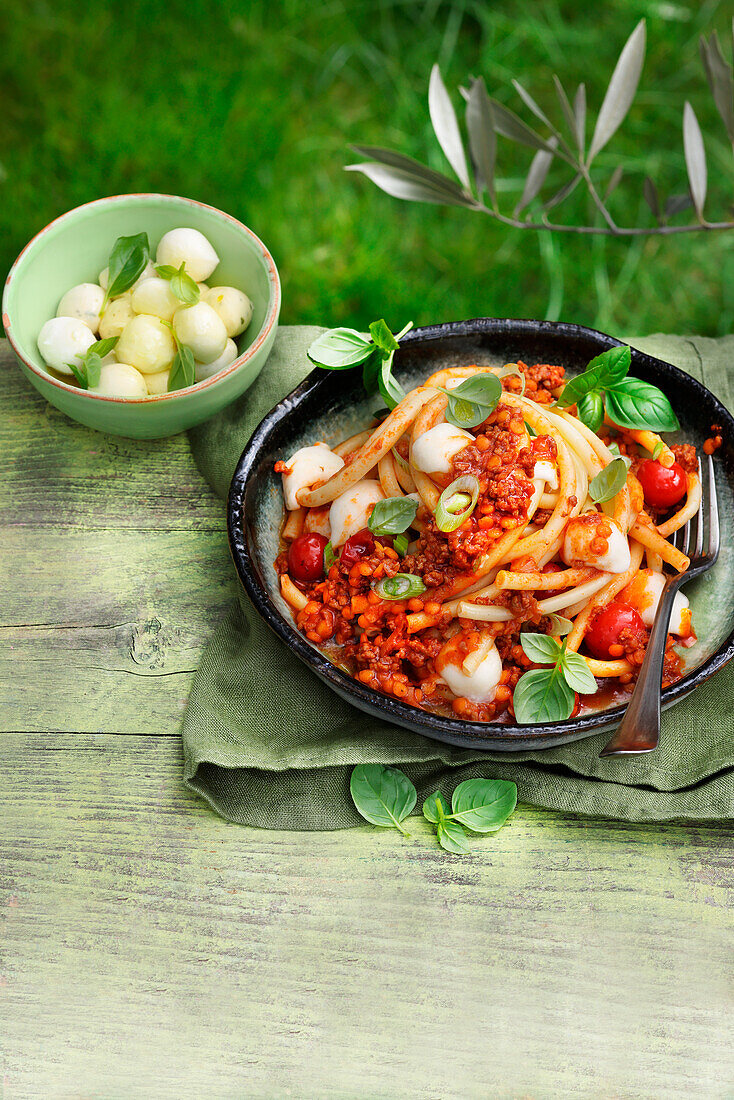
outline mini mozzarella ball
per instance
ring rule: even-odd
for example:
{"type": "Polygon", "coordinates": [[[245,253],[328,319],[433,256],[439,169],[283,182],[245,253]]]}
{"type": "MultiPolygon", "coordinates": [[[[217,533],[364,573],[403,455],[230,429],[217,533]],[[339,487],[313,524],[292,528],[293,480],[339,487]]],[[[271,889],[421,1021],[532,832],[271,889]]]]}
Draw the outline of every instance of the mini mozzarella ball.
{"type": "MultiPolygon", "coordinates": [[[[666,584],[666,577],[661,573],[648,569],[642,569],[619,595],[619,601],[628,604],[638,611],[645,626],[652,627],[662,594],[666,584]]],[[[669,632],[678,636],[687,637],[691,632],[691,616],[689,600],[679,592],[675,595],[670,619],[669,632]]]]}
{"type": "Polygon", "coordinates": [[[228,338],[225,325],[213,308],[205,302],[200,301],[192,306],[178,309],[173,318],[174,331],[180,343],[186,345],[192,350],[195,359],[204,364],[210,363],[219,358],[225,350],[228,338]]]}
{"type": "Polygon", "coordinates": [[[423,434],[413,443],[411,453],[411,462],[418,469],[426,473],[450,473],[452,458],[468,445],[474,442],[474,437],[462,429],[445,422],[437,425],[423,434]]]}
{"type": "Polygon", "coordinates": [[[304,526],[304,532],[310,534],[319,534],[330,540],[331,538],[331,527],[329,518],[330,506],[328,505],[322,507],[309,509],[306,515],[304,526]]]}
{"type": "Polygon", "coordinates": [[[134,316],[129,295],[109,301],[102,315],[99,327],[99,335],[101,339],[119,337],[127,324],[134,316]]]}
{"type": "Polygon", "coordinates": [[[156,276],[139,282],[132,291],[131,302],[132,309],[135,313],[153,315],[163,320],[170,321],[175,313],[181,306],[181,302],[172,291],[170,281],[156,276]]]}
{"type": "Polygon", "coordinates": [[[122,362],[131,364],[144,374],[154,374],[169,367],[175,355],[176,347],[171,330],[157,317],[144,314],[133,315],[123,329],[115,349],[118,359],[122,362]]]}
{"type": "Polygon", "coordinates": [[[286,469],[282,475],[283,492],[287,510],[293,510],[300,507],[297,497],[298,493],[313,486],[324,482],[344,466],[344,461],[330,450],[323,442],[299,449],[285,463],[286,469]]]}
{"type": "Polygon", "coordinates": [[[479,702],[489,702],[493,700],[502,675],[502,663],[498,652],[493,642],[487,638],[479,640],[476,649],[476,656],[484,654],[474,668],[471,661],[472,653],[466,653],[459,649],[453,637],[444,646],[436,658],[436,669],[455,696],[479,702]],[[469,671],[465,666],[465,661],[469,666],[469,671]]]}
{"type": "Polygon", "coordinates": [[[364,479],[359,481],[332,502],[329,512],[332,547],[340,547],[353,535],[367,526],[370,514],[378,501],[385,499],[385,495],[378,480],[364,479]]]}
{"type": "Polygon", "coordinates": [[[89,348],[95,341],[95,337],[90,328],[83,321],[69,317],[55,317],[44,323],[37,340],[38,348],[47,365],[60,373],[71,375],[74,373],[68,363],[73,363],[76,367],[81,367],[81,359],[89,348]]]}
{"type": "Polygon", "coordinates": [[[90,388],[90,392],[112,397],[125,398],[143,398],[148,396],[146,381],[142,374],[130,364],[118,362],[102,366],[98,385],[90,388]]]}
{"type": "Polygon", "coordinates": [[[565,529],[561,551],[561,558],[569,566],[591,566],[602,571],[619,574],[629,569],[631,562],[629,543],[613,519],[599,513],[593,512],[569,520],[565,529]]]}
{"type": "Polygon", "coordinates": [[[559,484],[557,469],[552,462],[544,460],[540,460],[535,463],[532,479],[537,480],[541,480],[547,483],[549,490],[558,490],[559,484]]]}
{"type": "Polygon", "coordinates": [[[100,313],[104,299],[104,292],[101,287],[91,283],[82,283],[72,288],[64,294],[57,308],[57,317],[70,317],[83,321],[94,334],[98,332],[100,321],[100,313]]]}
{"type": "Polygon", "coordinates": [[[170,265],[178,269],[184,262],[186,271],[196,282],[204,281],[213,273],[219,262],[219,257],[205,236],[197,230],[190,228],[178,228],[170,231],[162,237],[157,249],[156,260],[158,265],[170,265]]]}
{"type": "Polygon", "coordinates": [[[168,384],[170,372],[169,369],[152,374],[145,375],[144,378],[147,389],[148,395],[158,395],[168,392],[168,384]]]}
{"type": "MultiPolygon", "coordinates": [[[[149,260],[141,273],[126,293],[138,286],[142,281],[156,276],[155,264],[149,260]]],[[[98,280],[100,287],[106,291],[108,286],[109,278],[109,270],[107,266],[100,274],[98,280]]],[[[115,296],[116,299],[120,296],[115,296]]]]}
{"type": "Polygon", "coordinates": [[[195,381],[198,382],[212,377],[227,366],[231,364],[237,357],[239,353],[236,344],[232,339],[228,339],[224,351],[218,358],[207,364],[195,361],[195,381]]]}
{"type": "Polygon", "coordinates": [[[203,300],[212,307],[224,323],[228,336],[232,337],[241,334],[249,325],[252,315],[252,304],[248,296],[241,291],[231,286],[209,288],[202,296],[203,300]]]}

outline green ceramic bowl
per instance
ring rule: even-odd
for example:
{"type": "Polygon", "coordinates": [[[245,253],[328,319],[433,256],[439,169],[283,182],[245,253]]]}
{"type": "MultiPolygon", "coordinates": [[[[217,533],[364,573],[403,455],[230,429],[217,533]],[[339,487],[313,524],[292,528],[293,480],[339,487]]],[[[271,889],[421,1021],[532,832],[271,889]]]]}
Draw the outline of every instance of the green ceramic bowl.
{"type": "Polygon", "coordinates": [[[194,200],[161,194],[131,194],[100,199],[77,208],[58,218],[34,237],[18,257],[6,281],[2,305],[4,329],[24,374],[50,403],[80,423],[108,433],[133,438],[158,438],[173,435],[209,418],[240,396],[254,381],[266,361],[276,333],[281,297],[279,276],[274,261],[262,242],[247,227],[223,212],[194,200]],[[121,399],[90,393],[49,375],[35,340],[44,322],[55,315],[58,303],[65,291],[80,282],[96,282],[117,237],[147,231],[153,250],[165,232],[181,226],[196,228],[209,239],[220,258],[215,285],[232,285],[247,293],[253,304],[253,318],[247,330],[238,338],[239,357],[215,376],[186,389],[141,399],[121,399]]]}

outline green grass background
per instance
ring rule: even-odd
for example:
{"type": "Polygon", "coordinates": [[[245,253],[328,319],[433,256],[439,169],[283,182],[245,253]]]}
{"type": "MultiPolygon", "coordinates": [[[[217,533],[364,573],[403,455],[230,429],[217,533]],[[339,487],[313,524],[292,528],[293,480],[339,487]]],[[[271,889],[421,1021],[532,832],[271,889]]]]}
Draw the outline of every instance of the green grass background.
{"type": "MultiPolygon", "coordinates": [[[[651,173],[665,194],[686,190],[680,123],[686,97],[693,103],[704,131],[709,163],[709,215],[721,219],[734,199],[734,159],[709,95],[698,55],[698,36],[717,27],[730,52],[729,2],[664,0],[511,0],[507,3],[472,0],[134,0],[83,4],[75,0],[6,0],[0,8],[2,110],[0,120],[0,273],[4,274],[27,239],[56,215],[96,196],[154,189],[187,195],[225,209],[251,226],[270,245],[285,284],[282,321],[361,324],[383,314],[395,329],[411,318],[416,324],[481,315],[564,318],[623,333],[663,330],[723,334],[734,330],[734,233],[623,241],[569,237],[506,229],[475,213],[399,202],[383,194],[364,178],[343,172],[350,142],[384,144],[446,170],[428,121],[426,95],[431,64],[438,59],[452,95],[469,74],[484,74],[491,93],[527,117],[511,85],[513,76],[525,84],[544,107],[558,114],[550,77],[556,71],[569,89],[585,79],[593,122],[620,48],[640,17],[648,19],[648,53],[640,90],[626,124],[596,161],[602,182],[622,163],[626,176],[610,203],[620,223],[649,224],[652,218],[642,198],[643,178],[651,173]]],[[[499,184],[505,209],[517,202],[532,153],[500,139],[499,184]]],[[[594,216],[580,190],[561,210],[567,220],[584,221],[594,216]]]]}

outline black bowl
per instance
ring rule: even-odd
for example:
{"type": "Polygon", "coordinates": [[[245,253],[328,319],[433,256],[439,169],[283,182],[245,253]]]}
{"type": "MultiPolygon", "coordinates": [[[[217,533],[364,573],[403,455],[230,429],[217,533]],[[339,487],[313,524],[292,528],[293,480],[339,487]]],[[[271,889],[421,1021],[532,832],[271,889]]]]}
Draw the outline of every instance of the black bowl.
{"type": "MultiPolygon", "coordinates": [[[[529,726],[475,723],[431,714],[370,689],[337,667],[297,631],[279,593],[274,566],[282,504],[279,479],[273,472],[274,463],[304,443],[322,439],[337,441],[363,428],[380,399],[366,397],[361,386],[361,369],[332,372],[316,369],[263,419],[240,458],[231,485],[228,504],[228,528],[232,556],[244,588],[264,620],[297,657],[343,698],[370,714],[446,743],[467,748],[507,751],[554,746],[616,726],[624,712],[622,705],[560,722],[529,726]]],[[[691,586],[690,596],[696,619],[702,616],[706,626],[697,645],[684,652],[688,668],[682,679],[662,692],[663,707],[674,704],[734,657],[734,608],[731,597],[734,568],[734,420],[722,404],[700,383],[676,367],[632,349],[631,374],[657,385],[667,393],[682,423],[680,440],[702,444],[714,423],[722,425],[725,443],[716,460],[722,530],[722,553],[716,567],[691,586]]],[[[404,336],[395,364],[397,376],[415,385],[443,365],[516,361],[560,363],[573,372],[583,370],[592,358],[621,341],[582,326],[541,321],[480,319],[415,329],[404,336]]]]}

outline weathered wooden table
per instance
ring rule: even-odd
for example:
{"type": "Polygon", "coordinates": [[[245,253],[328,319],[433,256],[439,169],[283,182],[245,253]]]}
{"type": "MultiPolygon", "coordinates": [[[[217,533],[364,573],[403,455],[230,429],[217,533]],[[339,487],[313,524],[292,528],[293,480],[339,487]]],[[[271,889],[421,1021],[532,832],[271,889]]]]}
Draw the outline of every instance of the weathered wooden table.
{"type": "Polygon", "coordinates": [[[521,806],[503,832],[475,847],[470,862],[445,857],[414,823],[412,844],[369,827],[328,834],[272,833],[228,825],[183,789],[178,724],[202,647],[235,590],[221,505],[193,466],[185,436],[149,444],[106,438],[74,424],[43,403],[0,349],[2,505],[2,674],[0,686],[0,1097],[205,1096],[384,1097],[732,1097],[732,834],[724,827],[636,826],[562,816],[521,806]]]}

